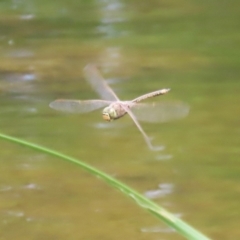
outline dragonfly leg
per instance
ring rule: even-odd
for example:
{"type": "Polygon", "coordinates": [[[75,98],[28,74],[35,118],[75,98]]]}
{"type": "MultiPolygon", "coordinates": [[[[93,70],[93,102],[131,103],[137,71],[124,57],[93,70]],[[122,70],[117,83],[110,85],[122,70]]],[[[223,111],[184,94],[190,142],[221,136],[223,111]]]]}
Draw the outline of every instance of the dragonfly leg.
{"type": "Polygon", "coordinates": [[[123,108],[125,108],[125,110],[129,115],[132,119],[135,124],[143,136],[145,141],[147,144],[149,148],[150,149],[155,151],[159,151],[164,149],[164,146],[153,146],[150,139],[144,131],[134,115],[131,110],[127,108],[123,106],[123,108]]]}

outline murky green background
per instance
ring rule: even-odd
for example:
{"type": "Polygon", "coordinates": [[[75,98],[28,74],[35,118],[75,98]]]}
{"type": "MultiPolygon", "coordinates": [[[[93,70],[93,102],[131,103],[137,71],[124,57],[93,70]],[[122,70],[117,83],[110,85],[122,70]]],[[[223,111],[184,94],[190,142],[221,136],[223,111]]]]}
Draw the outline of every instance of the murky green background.
{"type": "MultiPolygon", "coordinates": [[[[236,0],[220,1],[161,0],[138,1],[102,0],[88,1],[2,0],[0,4],[0,132],[49,147],[80,159],[106,172],[148,196],[155,197],[154,201],[180,217],[213,239],[240,239],[239,219],[240,173],[240,140],[240,105],[240,2],[236,0]],[[163,124],[143,124],[143,128],[153,139],[153,144],[166,146],[162,152],[153,152],[148,149],[141,135],[127,116],[113,123],[103,123],[100,111],[82,115],[66,115],[48,108],[48,104],[56,98],[71,98],[88,99],[97,98],[97,94],[90,88],[84,79],[82,70],[90,61],[100,64],[104,76],[109,79],[112,87],[121,99],[130,99],[147,92],[169,86],[173,91],[157,100],[183,101],[192,109],[185,119],[163,124]]],[[[0,238],[5,240],[18,239],[173,239],[183,239],[119,192],[74,165],[1,140],[0,147],[0,238]]]]}

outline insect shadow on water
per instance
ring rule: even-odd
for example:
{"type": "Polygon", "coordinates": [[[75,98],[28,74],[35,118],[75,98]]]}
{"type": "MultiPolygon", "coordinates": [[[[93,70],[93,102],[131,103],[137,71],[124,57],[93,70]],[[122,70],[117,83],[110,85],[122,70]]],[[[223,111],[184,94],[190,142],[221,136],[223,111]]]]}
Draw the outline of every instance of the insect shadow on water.
{"type": "Polygon", "coordinates": [[[185,104],[177,102],[178,103],[139,103],[142,101],[154,97],[168,93],[171,89],[166,88],[148,93],[138,97],[132,100],[126,101],[121,101],[115,93],[109,86],[99,72],[95,65],[89,63],[84,69],[85,74],[88,82],[99,95],[103,99],[91,100],[77,100],[59,99],[51,102],[49,106],[54,109],[57,110],[70,113],[85,113],[89,112],[105,107],[102,112],[102,116],[104,120],[108,121],[112,121],[120,118],[127,114],[128,114],[135,124],[143,136],[146,143],[151,150],[162,150],[162,146],[153,146],[149,137],[145,132],[138,121],[157,122],[166,122],[175,119],[181,118],[187,115],[189,111],[189,107],[185,104]]]}

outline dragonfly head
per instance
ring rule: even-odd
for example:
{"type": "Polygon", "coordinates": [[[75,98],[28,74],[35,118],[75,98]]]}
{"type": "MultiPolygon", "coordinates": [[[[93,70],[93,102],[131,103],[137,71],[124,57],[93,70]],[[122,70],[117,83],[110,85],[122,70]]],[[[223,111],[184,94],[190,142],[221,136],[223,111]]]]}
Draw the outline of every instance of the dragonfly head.
{"type": "Polygon", "coordinates": [[[114,108],[110,106],[109,106],[105,108],[104,107],[102,114],[103,119],[107,121],[111,121],[117,118],[117,114],[114,108]]]}

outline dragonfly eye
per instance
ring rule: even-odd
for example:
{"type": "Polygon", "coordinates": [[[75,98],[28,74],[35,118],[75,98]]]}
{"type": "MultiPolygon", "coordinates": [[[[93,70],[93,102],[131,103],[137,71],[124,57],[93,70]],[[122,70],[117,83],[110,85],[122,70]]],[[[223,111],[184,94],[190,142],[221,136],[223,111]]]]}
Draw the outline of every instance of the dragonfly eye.
{"type": "Polygon", "coordinates": [[[109,106],[104,109],[103,110],[102,115],[104,120],[109,121],[111,121],[115,119],[116,117],[116,113],[115,109],[109,106]]]}
{"type": "Polygon", "coordinates": [[[110,115],[107,113],[103,113],[102,116],[105,121],[111,121],[110,115]]]}

